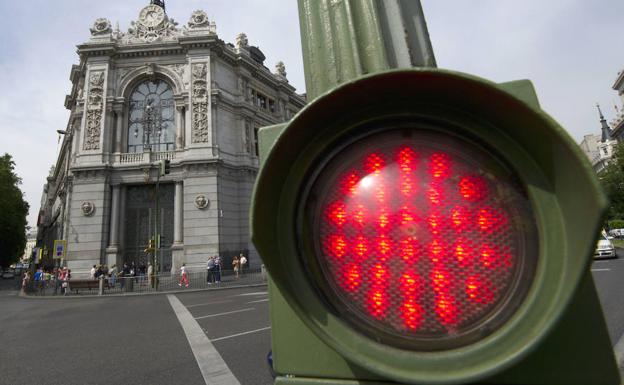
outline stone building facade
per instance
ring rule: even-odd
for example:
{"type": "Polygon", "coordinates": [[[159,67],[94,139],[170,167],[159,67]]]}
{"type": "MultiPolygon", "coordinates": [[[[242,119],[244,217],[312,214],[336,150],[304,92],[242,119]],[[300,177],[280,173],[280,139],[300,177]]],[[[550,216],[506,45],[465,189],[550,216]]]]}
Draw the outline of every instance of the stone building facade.
{"type": "Polygon", "coordinates": [[[164,271],[175,270],[183,263],[192,269],[204,268],[207,256],[219,254],[226,260],[241,252],[249,256],[251,266],[261,264],[249,240],[248,214],[251,192],[258,168],[258,128],[289,120],[306,102],[288,82],[283,64],[278,62],[273,73],[264,66],[264,54],[256,47],[250,46],[244,33],[238,36],[235,44],[226,43],[218,38],[215,25],[203,11],[195,11],[182,28],[166,14],[163,2],[153,1],[142,10],[127,32],[122,32],[104,18],[97,19],[91,29],[91,40],[78,46],[80,62],[71,69],[72,90],[64,102],[71,113],[57,162],[46,183],[39,221],[38,244],[51,251],[53,239],[67,239],[67,256],[64,264],[78,274],[85,274],[93,264],[148,263],[144,249],[155,232],[161,235],[161,264],[164,271]],[[171,173],[159,178],[158,164],[165,159],[170,161],[171,173]]]}

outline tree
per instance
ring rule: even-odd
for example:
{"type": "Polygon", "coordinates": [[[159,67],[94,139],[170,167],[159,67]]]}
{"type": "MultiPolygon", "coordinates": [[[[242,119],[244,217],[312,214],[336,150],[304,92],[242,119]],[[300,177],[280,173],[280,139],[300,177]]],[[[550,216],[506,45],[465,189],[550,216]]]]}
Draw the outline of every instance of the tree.
{"type": "Polygon", "coordinates": [[[15,163],[10,154],[6,153],[0,158],[0,266],[5,267],[19,260],[20,256],[23,254],[26,242],[26,229],[29,206],[23,197],[23,193],[20,189],[21,179],[14,173],[15,163]]]}
{"type": "Polygon", "coordinates": [[[604,189],[610,201],[610,207],[608,213],[607,219],[611,220],[618,219],[624,219],[624,143],[620,143],[616,147],[611,161],[603,171],[599,174],[599,178],[604,189]]]}

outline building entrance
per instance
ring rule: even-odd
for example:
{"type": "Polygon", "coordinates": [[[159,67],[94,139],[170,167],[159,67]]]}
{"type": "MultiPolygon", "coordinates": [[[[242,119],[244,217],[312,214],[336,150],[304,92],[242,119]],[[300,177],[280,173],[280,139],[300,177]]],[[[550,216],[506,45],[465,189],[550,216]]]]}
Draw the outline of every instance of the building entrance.
{"type": "MultiPolygon", "coordinates": [[[[155,185],[144,185],[140,186],[128,186],[126,190],[125,235],[123,260],[130,265],[134,262],[137,268],[146,270],[150,257],[144,250],[146,249],[150,238],[154,236],[155,215],[155,185]]],[[[161,184],[159,188],[159,203],[158,228],[161,235],[161,246],[159,254],[159,260],[160,270],[167,272],[171,270],[171,247],[173,240],[174,194],[174,184],[161,184]]]]}

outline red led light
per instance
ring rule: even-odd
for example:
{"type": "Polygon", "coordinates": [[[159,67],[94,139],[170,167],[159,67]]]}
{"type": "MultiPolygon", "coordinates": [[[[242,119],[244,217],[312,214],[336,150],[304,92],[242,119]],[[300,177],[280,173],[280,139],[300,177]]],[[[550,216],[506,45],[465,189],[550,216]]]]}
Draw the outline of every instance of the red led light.
{"type": "Polygon", "coordinates": [[[399,335],[417,339],[425,335],[428,343],[439,337],[450,340],[463,333],[472,333],[497,315],[517,286],[519,270],[524,266],[524,242],[520,248],[517,226],[513,216],[527,204],[518,205],[513,190],[518,184],[510,184],[485,162],[483,155],[465,160],[461,150],[446,151],[434,140],[411,145],[411,137],[401,136],[391,145],[372,141],[324,166],[310,194],[314,197],[306,208],[309,215],[319,266],[326,280],[319,288],[335,306],[337,313],[348,313],[348,323],[362,318],[362,333],[377,327],[395,337],[399,335]]]}
{"type": "Polygon", "coordinates": [[[435,179],[439,179],[444,178],[449,176],[451,165],[450,159],[448,155],[443,153],[434,153],[431,157],[430,164],[430,168],[431,176],[435,179]]]}
{"type": "Polygon", "coordinates": [[[418,330],[422,323],[423,319],[423,309],[415,298],[407,298],[401,306],[400,311],[401,317],[404,321],[404,325],[409,329],[414,330],[418,330]]]}
{"type": "Polygon", "coordinates": [[[491,283],[486,280],[485,278],[478,275],[473,275],[466,278],[466,292],[467,298],[471,301],[478,303],[487,304],[491,303],[494,298],[494,294],[491,283]]]}
{"type": "Polygon", "coordinates": [[[419,256],[420,249],[419,248],[419,244],[415,237],[409,237],[402,240],[400,244],[400,250],[399,254],[404,261],[409,262],[414,262],[419,256]]]}
{"type": "Polygon", "coordinates": [[[330,222],[334,223],[337,226],[341,226],[347,221],[347,217],[346,208],[345,204],[341,202],[335,202],[328,207],[327,214],[329,218],[330,222]]]}
{"type": "Polygon", "coordinates": [[[379,236],[378,236],[376,240],[376,247],[380,257],[385,259],[391,255],[392,247],[390,238],[383,234],[379,236]]]}
{"type": "Polygon", "coordinates": [[[369,248],[368,243],[368,242],[365,237],[360,235],[356,237],[353,247],[353,251],[354,257],[358,257],[356,259],[360,261],[365,259],[368,255],[369,248]]]}
{"type": "Polygon", "coordinates": [[[342,268],[341,278],[340,282],[342,287],[349,292],[355,292],[361,287],[362,283],[362,277],[361,270],[359,264],[352,263],[342,268]]]}
{"type": "Polygon", "coordinates": [[[380,155],[376,153],[371,153],[366,159],[365,165],[365,169],[369,174],[376,175],[380,174],[385,165],[385,161],[380,155]]]}
{"type": "Polygon", "coordinates": [[[451,295],[445,293],[436,295],[435,305],[435,309],[436,313],[442,324],[451,326],[456,325],[459,317],[459,310],[457,306],[455,298],[451,295]]]}
{"type": "Polygon", "coordinates": [[[327,254],[337,259],[342,259],[346,254],[348,250],[348,245],[346,239],[343,235],[332,234],[326,239],[325,244],[325,250],[327,254]]]}
{"type": "Polygon", "coordinates": [[[487,192],[487,186],[485,182],[482,178],[473,176],[462,177],[459,183],[459,187],[460,195],[465,199],[469,201],[477,201],[482,199],[486,196],[487,192]]]}
{"type": "Polygon", "coordinates": [[[351,216],[355,225],[361,227],[365,226],[367,219],[367,214],[368,210],[367,209],[363,204],[359,203],[354,205],[353,210],[351,214],[351,216]]]}
{"type": "Polygon", "coordinates": [[[472,220],[472,215],[469,209],[461,206],[457,206],[451,210],[451,222],[453,227],[459,230],[464,230],[468,229],[473,225],[472,220]]]}
{"type": "Polygon", "coordinates": [[[382,318],[386,316],[386,311],[388,307],[388,300],[386,290],[382,287],[373,287],[369,290],[368,297],[368,309],[371,315],[376,318],[382,318]]]}
{"type": "Polygon", "coordinates": [[[341,186],[343,195],[348,196],[352,196],[356,194],[358,185],[360,181],[360,176],[355,172],[351,172],[344,176],[341,181],[341,186]]]}

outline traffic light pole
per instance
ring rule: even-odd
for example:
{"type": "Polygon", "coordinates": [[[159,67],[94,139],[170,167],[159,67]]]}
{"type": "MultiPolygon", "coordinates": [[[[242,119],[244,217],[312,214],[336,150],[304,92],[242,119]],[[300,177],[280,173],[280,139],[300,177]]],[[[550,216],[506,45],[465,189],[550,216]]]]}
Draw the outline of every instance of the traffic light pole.
{"type": "Polygon", "coordinates": [[[395,68],[437,67],[421,4],[419,0],[368,0],[354,1],[338,0],[332,1],[298,0],[307,96],[310,101],[339,84],[355,79],[363,75],[395,68]]]}
{"type": "Polygon", "coordinates": [[[153,272],[155,276],[154,279],[154,288],[158,291],[159,281],[158,276],[160,269],[159,251],[160,247],[159,222],[159,213],[160,209],[159,204],[159,188],[161,172],[159,166],[157,169],[157,177],[155,189],[155,210],[154,233],[153,272]]]}

